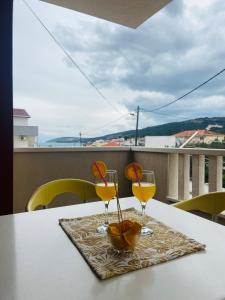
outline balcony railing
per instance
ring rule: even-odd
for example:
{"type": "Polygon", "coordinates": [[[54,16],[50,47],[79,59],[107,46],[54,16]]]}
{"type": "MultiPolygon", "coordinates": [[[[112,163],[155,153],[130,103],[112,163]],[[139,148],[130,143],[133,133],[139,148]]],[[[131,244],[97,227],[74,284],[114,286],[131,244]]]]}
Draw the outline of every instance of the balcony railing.
{"type": "MultiPolygon", "coordinates": [[[[225,150],[203,149],[173,149],[169,148],[157,149],[153,149],[137,147],[119,147],[115,148],[70,148],[62,149],[58,148],[14,149],[14,212],[19,212],[24,211],[24,208],[31,195],[37,187],[51,180],[69,177],[89,180],[93,180],[90,169],[91,163],[95,160],[104,160],[110,169],[114,169],[118,170],[119,184],[119,192],[121,197],[132,195],[130,182],[124,177],[124,169],[127,164],[132,161],[140,162],[147,169],[154,170],[156,175],[157,191],[155,198],[161,201],[166,202],[181,200],[204,193],[207,186],[209,191],[218,191],[222,190],[223,163],[223,157],[225,157],[225,150]],[[205,181],[205,171],[207,167],[208,173],[208,185],[205,181]]],[[[66,205],[72,203],[65,200],[60,201],[60,204],[66,205]]]]}
{"type": "Polygon", "coordinates": [[[38,126],[24,126],[16,125],[12,128],[14,128],[14,135],[17,136],[31,136],[35,137],[38,136],[38,126]]]}
{"type": "Polygon", "coordinates": [[[225,155],[225,150],[187,149],[178,150],[174,153],[169,153],[168,194],[168,199],[187,199],[191,196],[194,197],[202,194],[206,192],[221,191],[223,188],[223,158],[225,155]],[[206,169],[208,174],[208,183],[205,182],[205,173],[206,169]],[[192,188],[190,188],[190,183],[191,178],[192,180],[192,188]],[[190,171],[190,167],[192,167],[191,173],[190,171]]]}

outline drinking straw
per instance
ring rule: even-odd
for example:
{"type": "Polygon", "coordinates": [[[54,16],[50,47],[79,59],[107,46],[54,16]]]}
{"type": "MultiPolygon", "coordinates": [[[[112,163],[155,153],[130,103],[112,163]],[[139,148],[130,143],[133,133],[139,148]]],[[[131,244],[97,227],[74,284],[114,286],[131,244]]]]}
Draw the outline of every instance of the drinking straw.
{"type": "Polygon", "coordinates": [[[121,222],[122,226],[123,228],[123,220],[122,211],[120,205],[119,199],[118,192],[116,185],[116,183],[114,180],[114,186],[116,193],[117,206],[118,220],[120,224],[121,222]]]}
{"type": "Polygon", "coordinates": [[[137,183],[138,181],[139,186],[141,186],[140,181],[140,179],[138,175],[137,169],[135,163],[133,163],[132,166],[135,173],[136,179],[137,183]]]}
{"type": "Polygon", "coordinates": [[[94,164],[96,167],[99,174],[101,178],[105,184],[105,186],[107,186],[107,182],[102,173],[101,170],[98,165],[97,162],[94,162],[94,164]]]}

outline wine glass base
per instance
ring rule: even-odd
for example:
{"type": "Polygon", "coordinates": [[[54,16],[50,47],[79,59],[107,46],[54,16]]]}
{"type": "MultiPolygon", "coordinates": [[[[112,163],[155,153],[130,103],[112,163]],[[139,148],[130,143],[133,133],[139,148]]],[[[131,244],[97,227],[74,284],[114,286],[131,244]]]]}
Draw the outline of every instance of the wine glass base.
{"type": "Polygon", "coordinates": [[[153,230],[149,228],[144,226],[144,227],[141,228],[141,236],[145,236],[152,235],[153,234],[153,230]]]}
{"type": "Polygon", "coordinates": [[[108,229],[108,225],[107,224],[103,224],[99,226],[98,226],[96,230],[98,233],[102,234],[106,234],[108,229]]]}

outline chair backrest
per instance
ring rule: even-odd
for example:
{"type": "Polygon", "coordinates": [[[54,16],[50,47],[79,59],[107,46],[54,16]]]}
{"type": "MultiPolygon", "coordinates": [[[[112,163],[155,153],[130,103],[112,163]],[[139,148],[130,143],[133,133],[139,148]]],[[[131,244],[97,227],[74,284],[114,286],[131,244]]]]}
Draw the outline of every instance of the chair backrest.
{"type": "Polygon", "coordinates": [[[192,211],[194,210],[203,212],[213,215],[211,216],[216,215],[220,213],[225,210],[225,192],[214,192],[210,193],[198,196],[191,199],[182,201],[175,204],[173,204],[173,206],[187,211],[192,211]]]}
{"type": "Polygon", "coordinates": [[[98,198],[98,197],[95,191],[95,185],[91,182],[79,179],[59,179],[47,183],[39,187],[34,193],[31,197],[27,205],[26,210],[31,211],[35,210],[39,206],[43,206],[45,207],[49,205],[55,197],[61,194],[66,193],[72,193],[77,196],[83,201],[94,199],[98,198]]]}

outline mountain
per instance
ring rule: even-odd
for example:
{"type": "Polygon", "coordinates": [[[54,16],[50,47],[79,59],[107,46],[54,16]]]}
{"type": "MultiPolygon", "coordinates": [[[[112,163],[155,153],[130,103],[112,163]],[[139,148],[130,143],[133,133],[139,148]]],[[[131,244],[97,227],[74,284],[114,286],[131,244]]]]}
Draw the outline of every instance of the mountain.
{"type": "MultiPolygon", "coordinates": [[[[177,122],[168,123],[160,125],[148,127],[139,130],[139,137],[150,136],[174,135],[174,134],[182,131],[189,130],[205,129],[210,126],[210,130],[216,132],[221,133],[225,133],[225,117],[216,117],[210,118],[206,117],[204,118],[200,118],[177,122]],[[222,127],[213,127],[213,125],[217,125],[222,127]]],[[[123,131],[111,134],[109,134],[93,138],[82,138],[82,142],[94,141],[100,139],[106,140],[110,139],[121,138],[128,138],[135,137],[135,130],[129,130],[127,131],[123,131]]],[[[62,143],[70,143],[79,142],[79,137],[61,137],[57,138],[47,141],[49,142],[62,143]]]]}

